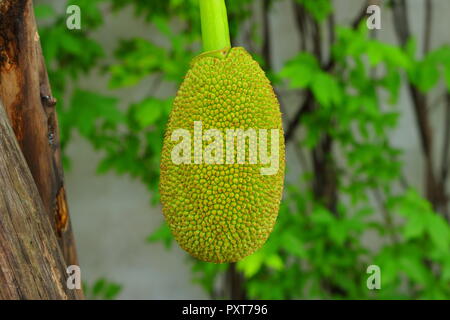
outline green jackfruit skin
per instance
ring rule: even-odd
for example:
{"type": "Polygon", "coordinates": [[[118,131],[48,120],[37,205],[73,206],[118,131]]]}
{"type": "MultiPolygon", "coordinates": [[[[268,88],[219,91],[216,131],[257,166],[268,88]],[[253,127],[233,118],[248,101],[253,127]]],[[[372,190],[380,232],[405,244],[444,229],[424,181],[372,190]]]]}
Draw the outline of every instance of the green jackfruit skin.
{"type": "MultiPolygon", "coordinates": [[[[253,253],[265,243],[276,222],[284,183],[285,155],[283,131],[279,104],[272,87],[264,72],[243,47],[231,48],[225,58],[202,55],[194,59],[188,72],[175,98],[165,134],[161,160],[160,190],[163,213],[173,235],[180,246],[193,256],[201,260],[214,263],[235,262],[253,253]],[[279,129],[279,171],[273,175],[262,175],[259,169],[270,165],[254,164],[199,164],[173,164],[170,153],[179,141],[172,142],[171,137],[173,130],[181,128],[187,129],[193,138],[194,121],[202,121],[203,131],[214,128],[221,130],[225,138],[225,129],[279,129]]],[[[267,142],[269,155],[271,141],[267,142]]]]}

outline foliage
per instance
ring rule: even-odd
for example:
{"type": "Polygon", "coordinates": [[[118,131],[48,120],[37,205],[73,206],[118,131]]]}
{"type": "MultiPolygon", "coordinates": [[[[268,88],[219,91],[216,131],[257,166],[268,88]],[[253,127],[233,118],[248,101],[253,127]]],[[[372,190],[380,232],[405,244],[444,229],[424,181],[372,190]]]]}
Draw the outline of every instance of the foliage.
{"type": "MultiPolygon", "coordinates": [[[[264,247],[236,265],[244,275],[248,297],[265,299],[318,298],[346,299],[353,298],[410,298],[450,299],[450,226],[414,188],[403,189],[399,186],[404,162],[401,149],[392,145],[390,134],[398,125],[399,111],[396,107],[401,86],[408,80],[424,92],[436,89],[442,82],[450,92],[450,47],[442,46],[419,60],[414,38],[403,48],[372,39],[363,23],[359,28],[335,27],[336,40],[330,49],[330,58],[335,62],[334,70],[325,69],[315,56],[308,52],[301,52],[287,62],[279,73],[267,70],[284,81],[279,85],[286,89],[312,92],[316,107],[301,119],[302,139],[289,147],[312,153],[327,135],[334,143],[329,164],[336,172],[338,199],[336,210],[332,210],[313,192],[313,170],[305,170],[295,183],[288,182],[275,229],[264,247]],[[371,291],[366,288],[366,267],[371,264],[378,264],[382,271],[382,290],[371,291]],[[369,239],[378,239],[379,247],[373,246],[369,239]]],[[[157,85],[162,82],[179,85],[191,59],[199,52],[199,22],[197,1],[88,0],[76,2],[82,9],[82,30],[68,32],[65,28],[64,13],[52,13],[52,8],[39,6],[35,9],[41,17],[58,16],[40,28],[41,39],[54,92],[57,97],[71,97],[58,104],[64,148],[75,130],[104,155],[98,167],[99,174],[110,170],[137,178],[147,186],[155,204],[158,199],[159,160],[163,135],[173,96],[159,98],[151,91],[147,97],[120,110],[118,99],[88,91],[77,79],[88,72],[107,70],[111,90],[137,85],[151,76],[157,85]],[[166,46],[141,37],[119,40],[113,62],[105,66],[103,49],[91,36],[91,32],[102,25],[102,11],[116,10],[132,6],[137,17],[147,22],[168,42],[166,46]],[[176,18],[182,27],[175,30],[171,23],[176,18]]],[[[228,265],[216,265],[192,260],[193,279],[214,296],[216,284],[226,271],[228,265]]],[[[237,35],[243,22],[249,18],[251,0],[241,1],[227,1],[233,38],[237,35]]],[[[333,12],[331,1],[296,0],[320,25],[333,12]]],[[[148,237],[148,242],[163,242],[168,249],[173,242],[168,227],[164,224],[148,237]]]]}
{"type": "Polygon", "coordinates": [[[94,300],[112,300],[116,298],[120,293],[122,289],[122,286],[114,282],[112,282],[104,278],[100,278],[91,285],[87,284],[88,283],[83,283],[83,291],[87,299],[94,300]]]}

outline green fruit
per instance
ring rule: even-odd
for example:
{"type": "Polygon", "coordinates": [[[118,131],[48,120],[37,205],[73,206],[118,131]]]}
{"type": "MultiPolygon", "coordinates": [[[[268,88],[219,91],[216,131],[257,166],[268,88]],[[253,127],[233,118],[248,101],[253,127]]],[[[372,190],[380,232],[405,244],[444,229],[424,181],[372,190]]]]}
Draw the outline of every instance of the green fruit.
{"type": "Polygon", "coordinates": [[[167,126],[161,160],[160,194],[165,218],[176,240],[182,248],[198,259],[217,263],[237,261],[254,252],[264,244],[273,228],[277,217],[284,182],[285,152],[280,108],[271,84],[258,64],[244,49],[240,47],[203,54],[195,58],[177,94],[167,126]],[[241,129],[256,133],[257,137],[238,134],[237,138],[228,141],[227,129],[241,129]],[[217,129],[216,134],[208,138],[198,134],[199,122],[203,135],[211,129],[217,129]],[[261,153],[265,149],[269,158],[276,155],[275,148],[279,154],[268,163],[261,153]],[[264,136],[262,131],[266,131],[267,147],[261,142],[264,136]],[[268,174],[261,174],[271,166],[276,169],[268,174]],[[184,128],[183,136],[175,133],[184,128]],[[174,154],[182,159],[174,162],[174,154]],[[245,156],[245,161],[239,157],[238,152],[245,156]],[[256,149],[257,163],[254,154],[250,151],[256,149]],[[219,134],[223,137],[221,144],[219,134]]]}

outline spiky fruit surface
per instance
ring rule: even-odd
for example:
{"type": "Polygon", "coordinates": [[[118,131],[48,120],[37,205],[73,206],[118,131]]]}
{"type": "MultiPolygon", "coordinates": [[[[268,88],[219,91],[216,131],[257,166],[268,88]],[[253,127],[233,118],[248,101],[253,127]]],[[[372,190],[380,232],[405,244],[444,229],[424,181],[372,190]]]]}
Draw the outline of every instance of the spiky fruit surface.
{"type": "MultiPolygon", "coordinates": [[[[195,58],[176,96],[167,126],[161,160],[160,192],[164,216],[178,244],[193,256],[204,261],[219,263],[237,261],[257,250],[265,243],[276,221],[284,183],[285,153],[281,115],[278,101],[271,85],[261,68],[243,48],[236,47],[229,50],[226,56],[220,58],[206,54],[195,58]],[[203,132],[209,129],[217,129],[222,132],[225,140],[226,129],[268,129],[267,150],[270,156],[270,143],[279,143],[279,168],[276,174],[262,176],[260,168],[267,168],[269,164],[251,164],[246,157],[246,163],[200,164],[175,164],[171,156],[173,149],[179,142],[172,139],[172,133],[178,129],[187,129],[194,140],[194,121],[201,121],[203,132]],[[279,141],[270,141],[270,129],[279,129],[279,141]]],[[[246,146],[248,149],[250,141],[246,139],[246,146]]],[[[190,152],[194,157],[194,146],[190,152]]],[[[209,144],[204,141],[203,149],[209,144]]]]}

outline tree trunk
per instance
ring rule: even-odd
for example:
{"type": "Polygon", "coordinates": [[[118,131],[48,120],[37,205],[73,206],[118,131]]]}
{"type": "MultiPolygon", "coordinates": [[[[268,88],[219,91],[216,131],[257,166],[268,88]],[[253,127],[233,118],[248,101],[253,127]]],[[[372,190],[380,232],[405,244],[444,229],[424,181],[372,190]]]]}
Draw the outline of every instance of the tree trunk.
{"type": "MultiPolygon", "coordinates": [[[[41,237],[55,237],[63,256],[63,265],[78,265],[75,243],[71,227],[65,192],[61,159],[57,118],[55,108],[56,101],[52,96],[38,34],[31,0],[0,0],[0,97],[21,151],[33,178],[42,206],[35,209],[36,214],[44,214],[48,216],[50,231],[42,234],[42,225],[35,224],[35,230],[25,229],[33,234],[25,235],[30,238],[37,234],[41,237]]],[[[15,279],[28,279],[36,274],[18,274],[24,271],[25,266],[14,266],[14,273],[9,275],[15,279]]],[[[3,228],[8,215],[2,206],[0,213],[0,239],[5,236],[3,228]]],[[[2,247],[0,259],[0,269],[11,267],[5,257],[7,247],[0,243],[2,247]]],[[[65,270],[54,269],[54,265],[46,263],[43,265],[48,267],[47,273],[61,271],[65,276],[65,270]]],[[[24,288],[25,282],[17,282],[23,293],[28,293],[28,288],[24,288]]],[[[40,294],[35,298],[51,296],[57,298],[51,290],[47,296],[40,294]]],[[[62,295],[63,291],[59,290],[60,297],[72,298],[74,294],[62,295]]],[[[2,186],[0,193],[4,196],[6,192],[13,192],[2,186]]],[[[4,294],[3,281],[0,281],[0,297],[4,294]]],[[[17,297],[22,295],[11,294],[7,297],[17,297]]],[[[4,146],[0,144],[0,150],[2,154],[4,146]]],[[[29,209],[22,204],[22,210],[29,209]]],[[[31,224],[39,220],[29,220],[31,224]]],[[[54,255],[54,248],[50,246],[51,251],[54,255]]],[[[14,254],[18,252],[12,251],[8,254],[14,254]]],[[[82,296],[81,290],[76,294],[82,296]]],[[[43,259],[51,259],[44,255],[43,259]]]]}
{"type": "Polygon", "coordinates": [[[236,263],[230,263],[226,275],[226,281],[227,285],[225,287],[225,297],[232,300],[243,300],[247,299],[246,295],[246,291],[244,285],[245,280],[243,274],[237,270],[236,263]]]}
{"type": "Polygon", "coordinates": [[[67,289],[66,280],[66,265],[55,235],[52,230],[39,194],[27,164],[22,154],[3,107],[0,102],[0,242],[0,299],[75,299],[81,297],[79,291],[67,289]]]}
{"type": "Polygon", "coordinates": [[[38,189],[45,211],[50,218],[53,230],[56,235],[67,265],[78,264],[75,244],[71,227],[64,185],[60,151],[58,126],[55,108],[56,101],[52,96],[38,34],[31,0],[0,0],[0,96],[9,119],[38,189]]]}

